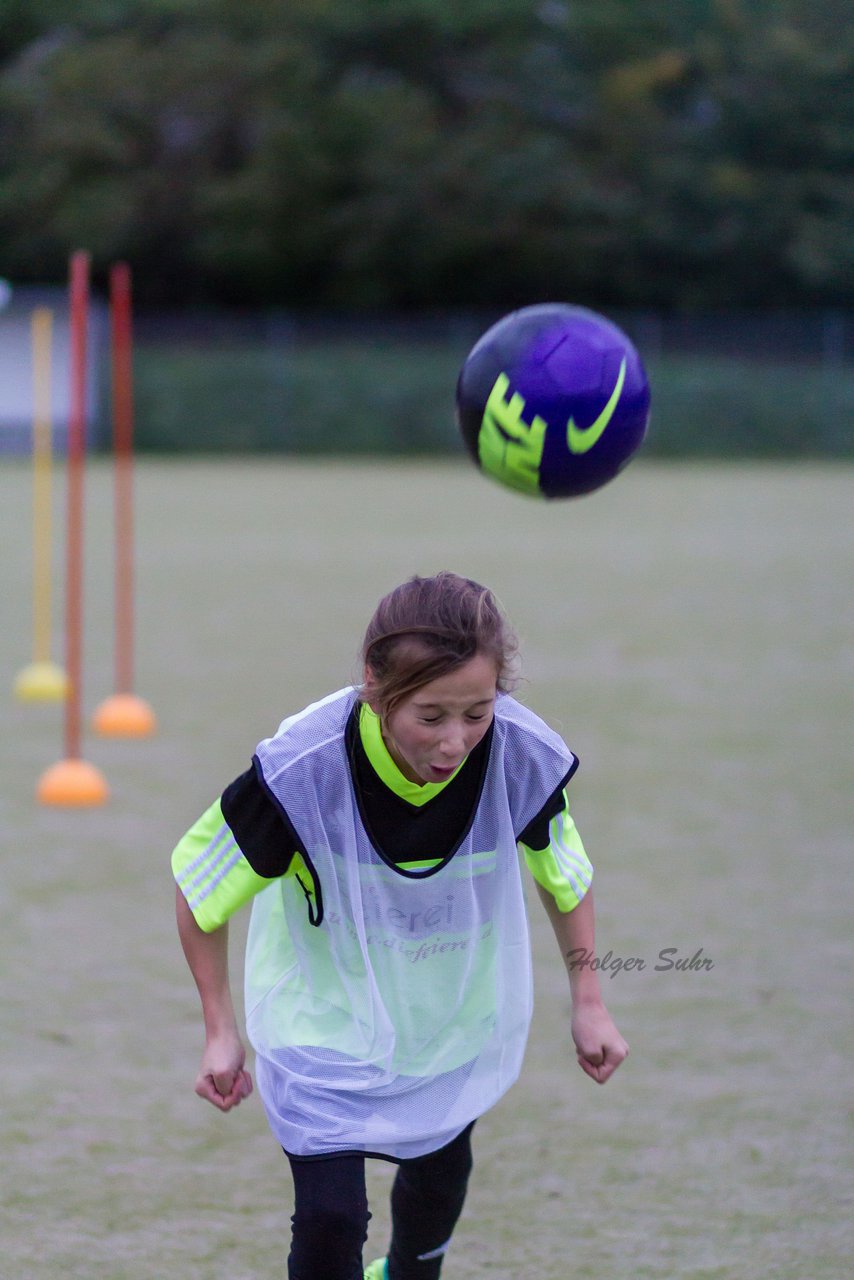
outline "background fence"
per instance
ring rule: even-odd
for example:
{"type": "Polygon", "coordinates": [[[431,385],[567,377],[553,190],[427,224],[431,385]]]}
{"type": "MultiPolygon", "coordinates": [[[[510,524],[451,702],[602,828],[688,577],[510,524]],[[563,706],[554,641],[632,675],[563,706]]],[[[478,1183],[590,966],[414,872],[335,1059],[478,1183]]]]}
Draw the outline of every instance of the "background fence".
{"type": "MultiPolygon", "coordinates": [[[[453,415],[453,392],[459,368],[472,344],[497,315],[459,313],[400,318],[299,317],[283,313],[228,315],[209,312],[192,316],[148,315],[138,323],[136,361],[138,441],[141,450],[168,452],[281,451],[308,454],[448,454],[460,449],[453,415]]],[[[633,337],[646,364],[653,388],[653,415],[646,451],[652,455],[677,457],[850,456],[854,450],[854,317],[847,314],[710,314],[692,317],[608,312],[633,337]]]]}
{"type": "MultiPolygon", "coordinates": [[[[393,316],[304,315],[281,311],[207,311],[142,313],[136,317],[134,360],[137,450],[164,454],[283,453],[306,455],[444,455],[463,451],[454,422],[454,388],[459,369],[471,345],[498,314],[462,312],[393,316]]],[[[696,458],[851,457],[854,450],[854,315],[845,312],[675,315],[609,310],[608,314],[630,334],[641,352],[652,383],[653,411],[645,455],[696,458]]],[[[17,368],[3,371],[7,388],[16,385],[17,419],[4,433],[7,449],[27,448],[29,426],[20,414],[21,389],[31,386],[24,333],[30,323],[25,290],[20,291],[14,313],[3,316],[4,330],[18,323],[17,368]]],[[[109,443],[108,354],[101,323],[93,326],[91,353],[95,363],[90,438],[97,448],[109,443]]],[[[56,423],[60,449],[64,424],[61,410],[56,423]]]]}

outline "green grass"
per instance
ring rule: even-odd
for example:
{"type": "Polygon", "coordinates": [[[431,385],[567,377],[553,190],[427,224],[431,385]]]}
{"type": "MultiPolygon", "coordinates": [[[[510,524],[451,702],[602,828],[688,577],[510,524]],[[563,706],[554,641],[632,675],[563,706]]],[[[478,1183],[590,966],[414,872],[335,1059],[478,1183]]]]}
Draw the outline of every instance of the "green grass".
{"type": "MultiPolygon", "coordinates": [[[[62,755],[59,709],[16,705],[8,691],[30,654],[30,473],[22,462],[0,466],[3,621],[0,645],[7,689],[0,754],[3,890],[0,908],[3,1276],[13,1280],[257,1279],[284,1276],[290,1209],[289,1177],[256,1100],[223,1118],[192,1095],[201,1038],[196,998],[174,934],[168,856],[174,842],[285,714],[354,676],[359,637],[378,595],[411,573],[454,567],[492,584],[521,630],[527,680],[521,696],[559,728],[581,757],[573,810],[596,868],[601,951],[646,960],[646,969],[604,980],[607,1000],[633,1052],[604,1090],[578,1071],[569,1039],[567,986],[543,914],[532,904],[538,991],[534,1028],[522,1081],[477,1127],[473,1188],[445,1271],[450,1280],[519,1279],[839,1280],[853,1252],[850,1086],[852,604],[854,475],[846,467],[700,466],[638,462],[603,492],[575,503],[541,505],[495,489],[466,464],[145,461],[137,473],[138,690],[157,710],[160,732],[147,743],[84,739],[84,755],[104,769],[113,793],[105,810],[72,812],[38,808],[32,794],[41,771],[62,755]],[[660,949],[712,958],[712,971],[654,971],[660,949]]],[[[111,692],[110,472],[100,463],[87,476],[85,706],[111,692]]],[[[373,1228],[366,1257],[385,1251],[390,1167],[371,1165],[373,1228]]],[[[244,923],[234,926],[236,987],[244,923]]]]}

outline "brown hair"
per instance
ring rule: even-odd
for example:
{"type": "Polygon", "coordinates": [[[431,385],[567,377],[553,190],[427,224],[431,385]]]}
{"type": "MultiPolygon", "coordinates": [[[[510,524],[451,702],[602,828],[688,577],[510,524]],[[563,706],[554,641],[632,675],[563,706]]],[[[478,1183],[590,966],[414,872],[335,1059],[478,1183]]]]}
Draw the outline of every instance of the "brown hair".
{"type": "Polygon", "coordinates": [[[492,592],[478,583],[446,570],[430,578],[414,577],[385,596],[378,605],[365,633],[361,658],[371,674],[371,693],[384,717],[403,700],[428,683],[459,667],[479,653],[495,659],[497,688],[506,693],[513,685],[519,643],[492,592]]]}

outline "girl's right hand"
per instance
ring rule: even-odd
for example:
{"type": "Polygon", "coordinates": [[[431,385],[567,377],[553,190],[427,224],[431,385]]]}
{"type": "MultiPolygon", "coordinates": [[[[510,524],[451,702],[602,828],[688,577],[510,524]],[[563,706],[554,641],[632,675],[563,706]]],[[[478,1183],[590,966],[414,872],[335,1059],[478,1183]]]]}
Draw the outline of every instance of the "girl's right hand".
{"type": "Polygon", "coordinates": [[[245,1068],[245,1048],[236,1032],[210,1039],[207,1044],[195,1085],[195,1092],[220,1110],[229,1111],[252,1093],[253,1087],[251,1076],[245,1068]]]}

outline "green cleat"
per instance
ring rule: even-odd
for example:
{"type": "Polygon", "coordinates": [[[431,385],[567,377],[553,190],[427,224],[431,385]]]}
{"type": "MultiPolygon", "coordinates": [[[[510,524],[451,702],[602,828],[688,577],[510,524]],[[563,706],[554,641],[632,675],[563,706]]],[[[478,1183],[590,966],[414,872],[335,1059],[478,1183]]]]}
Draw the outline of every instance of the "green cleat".
{"type": "Polygon", "coordinates": [[[386,1258],[382,1258],[374,1261],[364,1270],[364,1280],[388,1280],[388,1267],[386,1258]]]}

